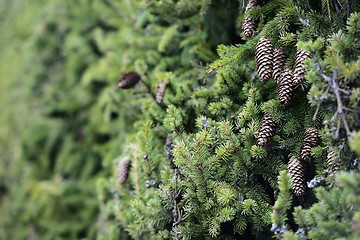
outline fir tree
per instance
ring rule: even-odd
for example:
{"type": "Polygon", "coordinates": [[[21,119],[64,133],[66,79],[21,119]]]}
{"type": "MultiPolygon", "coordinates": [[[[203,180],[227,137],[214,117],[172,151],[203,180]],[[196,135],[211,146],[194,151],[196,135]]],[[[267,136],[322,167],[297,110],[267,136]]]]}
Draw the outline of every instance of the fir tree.
{"type": "Polygon", "coordinates": [[[49,1],[46,10],[57,9],[55,16],[42,11],[45,20],[28,43],[35,54],[34,65],[41,66],[31,77],[27,86],[31,95],[37,97],[32,103],[37,112],[32,117],[34,124],[22,132],[22,167],[15,184],[6,183],[5,203],[15,199],[0,226],[5,228],[4,238],[37,238],[160,239],[269,239],[273,238],[298,239],[302,237],[320,239],[358,237],[358,190],[360,138],[359,131],[359,59],[360,47],[359,4],[355,1],[257,1],[256,7],[251,1],[201,1],[183,0],[179,1],[83,0],[69,3],[49,1]],[[338,164],[344,172],[331,174],[328,167],[328,153],[333,149],[339,150],[338,164]],[[306,137],[303,132],[310,126],[317,130],[319,141],[313,145],[314,136],[306,137]],[[307,160],[300,162],[305,149],[307,160]],[[23,231],[16,232],[13,227],[18,225],[23,231]],[[285,171],[289,162],[289,177],[285,171]],[[330,236],[329,229],[337,231],[330,236]]]}

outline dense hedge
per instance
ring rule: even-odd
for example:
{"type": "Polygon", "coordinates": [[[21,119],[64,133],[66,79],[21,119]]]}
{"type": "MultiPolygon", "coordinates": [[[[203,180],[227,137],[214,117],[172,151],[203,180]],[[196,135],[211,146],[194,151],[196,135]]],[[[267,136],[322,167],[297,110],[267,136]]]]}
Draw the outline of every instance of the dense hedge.
{"type": "Polygon", "coordinates": [[[37,0],[26,2],[19,0],[0,0],[0,51],[0,146],[0,239],[172,239],[319,239],[344,238],[355,239],[359,236],[359,153],[360,47],[359,4],[355,1],[302,1],[280,0],[240,1],[236,0],[202,1],[182,0],[178,1],[84,0],[73,1],[37,0]],[[285,50],[284,67],[290,69],[287,76],[281,66],[279,83],[273,80],[272,70],[281,58],[274,57],[272,48],[285,50]],[[131,76],[141,81],[133,87],[119,89],[116,82],[131,76]],[[165,87],[163,99],[159,100],[159,84],[165,87]],[[310,137],[303,133],[310,127],[315,128],[310,137]],[[250,33],[243,34],[243,27],[251,29],[250,33]],[[271,80],[262,81],[267,73],[271,80]]]}

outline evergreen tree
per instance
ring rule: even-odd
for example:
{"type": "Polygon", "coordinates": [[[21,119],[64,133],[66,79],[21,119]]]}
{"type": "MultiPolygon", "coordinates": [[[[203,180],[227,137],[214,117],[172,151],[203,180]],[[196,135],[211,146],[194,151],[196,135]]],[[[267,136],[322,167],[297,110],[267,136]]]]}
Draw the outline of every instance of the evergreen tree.
{"type": "MultiPolygon", "coordinates": [[[[17,169],[9,173],[0,170],[0,178],[8,180],[0,184],[2,216],[0,220],[0,239],[232,239],[302,239],[357,238],[359,221],[358,185],[360,144],[359,121],[360,79],[360,48],[359,3],[355,0],[325,1],[261,0],[255,1],[221,0],[217,1],[167,0],[134,1],[128,0],[85,0],[66,2],[38,0],[33,6],[42,20],[36,27],[24,48],[31,51],[31,64],[24,64],[30,73],[25,84],[25,96],[28,118],[16,122],[21,128],[21,156],[13,166],[10,156],[6,161],[5,169],[17,169]]],[[[6,138],[0,133],[0,142],[6,142],[6,138]]],[[[24,78],[27,74],[18,74],[16,78],[24,78]]]]}
{"type": "Polygon", "coordinates": [[[167,63],[166,72],[142,59],[134,62],[135,67],[141,61],[145,69],[143,88],[151,89],[148,99],[149,104],[143,111],[142,129],[135,139],[130,136],[126,154],[134,164],[129,174],[130,182],[122,186],[117,185],[115,179],[102,185],[104,189],[112,189],[114,196],[108,209],[114,207],[114,214],[120,224],[120,232],[125,231],[134,239],[161,239],[165,238],[186,239],[220,238],[224,239],[245,238],[272,239],[271,229],[279,236],[278,226],[296,225],[291,216],[277,220],[276,227],[271,228],[271,215],[276,198],[284,197],[277,190],[277,180],[280,170],[285,169],[292,155],[301,160],[305,150],[308,161],[298,162],[305,170],[298,181],[311,183],[308,188],[303,188],[301,194],[296,194],[292,203],[286,204],[282,214],[292,205],[310,206],[316,202],[316,197],[310,188],[312,184],[319,182],[332,185],[332,177],[325,181],[328,171],[325,162],[328,149],[333,146],[340,148],[344,169],[349,169],[356,159],[348,144],[348,138],[351,132],[359,128],[356,118],[360,115],[356,107],[358,99],[349,96],[358,88],[358,50],[357,33],[358,5],[354,2],[323,5],[306,2],[286,1],[259,1],[258,5],[246,10],[246,16],[259,24],[257,36],[241,39],[242,24],[246,3],[231,1],[208,2],[178,1],[151,1],[146,8],[154,22],[149,20],[147,29],[155,29],[161,24],[164,29],[164,34],[153,48],[148,44],[149,51],[157,51],[175,61],[167,63]],[[165,80],[170,90],[166,92],[163,105],[159,105],[151,99],[158,80],[165,80]],[[204,51],[202,55],[188,55],[186,45],[197,44],[195,49],[204,51]],[[288,59],[273,57],[273,48],[283,49],[288,59]],[[288,75],[278,75],[280,80],[273,81],[273,66],[278,71],[289,71],[288,75]],[[187,34],[193,35],[202,29],[206,34],[190,41],[187,34]],[[314,134],[305,132],[308,128],[320,133],[321,142],[314,134]],[[165,51],[163,45],[166,38],[171,43],[165,51]],[[213,51],[216,46],[219,58],[215,59],[213,51]],[[210,53],[211,58],[204,58],[205,52],[210,53]],[[347,53],[352,52],[352,58],[345,57],[347,53]],[[179,71],[187,73],[185,80],[179,71]],[[273,58],[281,62],[273,63],[273,58]],[[271,123],[266,119],[271,115],[271,123]],[[234,8],[241,10],[233,13],[234,8]]]}

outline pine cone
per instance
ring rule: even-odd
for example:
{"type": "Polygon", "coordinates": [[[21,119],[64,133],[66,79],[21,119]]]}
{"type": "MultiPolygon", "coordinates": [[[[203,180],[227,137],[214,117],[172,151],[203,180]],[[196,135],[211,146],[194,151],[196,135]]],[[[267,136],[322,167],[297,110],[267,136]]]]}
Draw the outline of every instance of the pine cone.
{"type": "Polygon", "coordinates": [[[293,191],[296,196],[299,197],[303,196],[305,193],[305,191],[306,187],[304,183],[305,183],[304,169],[301,163],[297,158],[293,156],[290,159],[287,166],[287,171],[293,184],[293,191]]]}
{"type": "Polygon", "coordinates": [[[281,49],[280,48],[278,49],[274,49],[273,58],[273,75],[272,73],[273,78],[277,84],[279,84],[281,75],[283,71],[285,64],[286,60],[286,56],[285,52],[281,49]]]}
{"type": "Polygon", "coordinates": [[[338,149],[334,147],[332,147],[331,149],[330,147],[327,157],[327,166],[330,173],[334,173],[340,170],[340,154],[338,149]]]}
{"type": "Polygon", "coordinates": [[[272,64],[273,58],[273,48],[272,44],[269,39],[263,37],[262,36],[256,46],[256,50],[255,57],[257,65],[257,73],[261,81],[265,81],[269,80],[272,75],[273,67],[273,62],[272,64]]]}
{"type": "Polygon", "coordinates": [[[257,24],[251,17],[247,17],[246,15],[248,11],[256,6],[256,0],[250,0],[247,5],[246,7],[244,20],[243,23],[243,32],[246,37],[251,37],[255,35],[257,24]]]}
{"type": "Polygon", "coordinates": [[[319,137],[318,133],[316,129],[312,127],[310,127],[305,130],[301,148],[300,153],[300,158],[305,161],[309,160],[311,156],[311,149],[316,146],[317,146],[319,138],[319,137]]]}
{"type": "Polygon", "coordinates": [[[131,165],[129,157],[124,157],[123,159],[119,161],[117,171],[118,179],[118,183],[121,184],[125,184],[128,178],[128,173],[131,165]]]}
{"type": "Polygon", "coordinates": [[[267,145],[275,134],[276,126],[271,114],[265,114],[260,122],[257,134],[256,133],[256,137],[258,145],[263,146],[267,145]]]}
{"type": "Polygon", "coordinates": [[[138,73],[134,72],[129,72],[125,74],[124,74],[120,80],[119,79],[118,86],[119,88],[126,89],[132,88],[140,81],[141,77],[138,73]]]}
{"type": "Polygon", "coordinates": [[[284,69],[280,77],[280,80],[278,86],[277,93],[280,103],[285,105],[289,103],[293,94],[294,88],[293,80],[293,76],[292,71],[288,69],[284,69]]]}
{"type": "Polygon", "coordinates": [[[257,5],[257,0],[250,0],[247,5],[245,9],[245,13],[246,12],[253,8],[257,5]]]}
{"type": "Polygon", "coordinates": [[[296,54],[294,68],[293,72],[294,76],[294,84],[296,85],[301,84],[304,80],[305,74],[306,74],[304,61],[308,58],[310,57],[310,53],[304,50],[300,49],[299,48],[296,54]]]}
{"type": "Polygon", "coordinates": [[[163,99],[165,92],[166,88],[166,84],[165,81],[161,81],[157,83],[156,94],[156,101],[157,103],[161,103],[163,99]]]}

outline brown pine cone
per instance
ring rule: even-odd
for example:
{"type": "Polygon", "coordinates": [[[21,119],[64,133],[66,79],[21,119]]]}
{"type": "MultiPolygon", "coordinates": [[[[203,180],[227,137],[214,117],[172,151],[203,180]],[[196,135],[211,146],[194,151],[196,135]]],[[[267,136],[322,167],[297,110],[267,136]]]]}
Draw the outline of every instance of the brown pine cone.
{"type": "Polygon", "coordinates": [[[257,69],[257,73],[261,81],[266,81],[270,79],[272,75],[273,67],[273,48],[272,44],[269,39],[262,37],[261,36],[256,46],[255,59],[256,59],[257,69]]]}
{"type": "Polygon", "coordinates": [[[277,93],[280,103],[285,105],[289,103],[291,99],[295,88],[293,82],[293,75],[291,70],[289,69],[284,69],[280,77],[280,80],[278,84],[277,93]]]}
{"type": "Polygon", "coordinates": [[[290,159],[287,166],[287,171],[289,175],[292,182],[294,194],[298,197],[302,197],[305,193],[306,188],[305,183],[304,169],[301,163],[297,158],[293,156],[290,159]]]}
{"type": "Polygon", "coordinates": [[[141,77],[138,73],[134,72],[129,72],[125,74],[124,74],[120,80],[119,79],[118,86],[119,88],[126,89],[132,88],[140,81],[141,77]]]}
{"type": "Polygon", "coordinates": [[[331,173],[334,173],[340,170],[341,169],[340,164],[340,153],[338,149],[334,147],[331,147],[329,150],[327,157],[327,161],[326,159],[328,171],[331,173]]]}
{"type": "Polygon", "coordinates": [[[256,133],[256,137],[258,145],[263,146],[269,144],[273,136],[275,135],[276,125],[273,119],[271,114],[268,113],[264,115],[260,122],[257,134],[256,133]]]}
{"type": "Polygon", "coordinates": [[[293,73],[294,77],[294,84],[296,85],[300,84],[304,82],[304,78],[306,73],[304,61],[308,58],[310,57],[310,53],[304,50],[300,49],[299,48],[296,54],[294,68],[293,73]]]}
{"type": "Polygon", "coordinates": [[[286,60],[286,56],[285,52],[281,49],[276,48],[275,50],[274,48],[273,59],[273,73],[272,75],[274,80],[278,85],[280,82],[280,78],[284,68],[286,60]]]}
{"type": "Polygon", "coordinates": [[[157,103],[161,103],[163,99],[166,89],[166,85],[165,81],[161,81],[157,83],[156,92],[156,101],[157,103]]]}
{"type": "Polygon", "coordinates": [[[251,17],[247,17],[246,15],[248,11],[256,6],[256,0],[250,0],[247,5],[246,7],[244,20],[243,21],[243,32],[246,37],[251,37],[255,35],[257,24],[251,17]]]}
{"type": "Polygon", "coordinates": [[[125,184],[128,178],[128,175],[131,164],[129,157],[124,157],[123,159],[118,162],[118,166],[117,171],[118,178],[117,180],[119,184],[125,184]]]}
{"type": "Polygon", "coordinates": [[[245,36],[249,38],[255,35],[257,26],[256,22],[251,18],[249,17],[245,17],[243,21],[243,32],[245,36]]]}
{"type": "Polygon", "coordinates": [[[312,127],[310,127],[305,130],[301,148],[300,151],[300,158],[305,161],[309,160],[311,156],[311,149],[316,146],[317,146],[319,138],[319,137],[318,133],[316,129],[312,127]]]}

